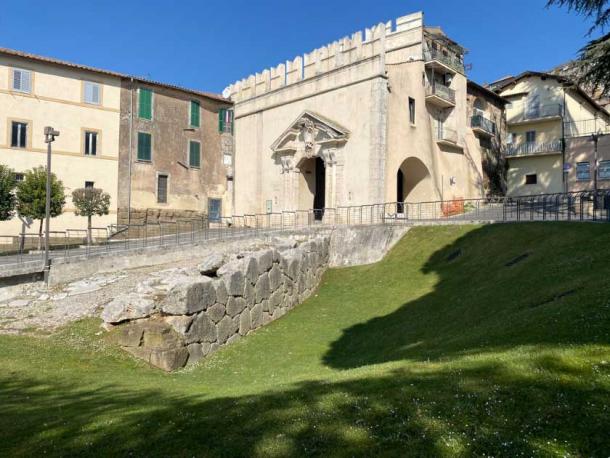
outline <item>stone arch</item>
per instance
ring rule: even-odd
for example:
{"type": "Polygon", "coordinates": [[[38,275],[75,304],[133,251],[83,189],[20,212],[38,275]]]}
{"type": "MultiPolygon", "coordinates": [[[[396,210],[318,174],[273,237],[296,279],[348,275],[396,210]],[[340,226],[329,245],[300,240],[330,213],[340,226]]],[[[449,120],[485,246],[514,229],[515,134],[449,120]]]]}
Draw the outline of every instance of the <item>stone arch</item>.
{"type": "Polygon", "coordinates": [[[399,213],[404,206],[399,204],[407,201],[416,202],[434,200],[436,195],[431,174],[428,168],[420,159],[413,157],[409,157],[403,161],[396,173],[396,193],[399,213]]]}

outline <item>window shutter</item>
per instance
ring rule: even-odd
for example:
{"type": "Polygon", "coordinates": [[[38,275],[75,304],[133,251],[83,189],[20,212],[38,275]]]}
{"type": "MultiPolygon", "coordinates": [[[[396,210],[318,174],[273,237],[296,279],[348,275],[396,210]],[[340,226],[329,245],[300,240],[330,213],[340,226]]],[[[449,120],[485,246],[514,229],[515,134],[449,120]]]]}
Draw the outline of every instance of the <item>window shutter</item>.
{"type": "Polygon", "coordinates": [[[138,132],[138,144],[137,159],[144,161],[151,161],[151,135],[147,133],[138,132]]]}
{"type": "Polygon", "coordinates": [[[190,125],[193,127],[200,127],[200,105],[198,101],[191,101],[191,111],[190,116],[191,114],[190,125]]]}
{"type": "Polygon", "coordinates": [[[225,121],[226,109],[220,109],[219,112],[219,132],[224,132],[225,121]]]}
{"type": "Polygon", "coordinates": [[[21,91],[22,89],[22,75],[21,71],[17,70],[14,70],[13,75],[13,89],[21,91]]]}
{"type": "Polygon", "coordinates": [[[144,88],[139,88],[139,117],[143,119],[152,119],[152,90],[144,88]]]}
{"type": "Polygon", "coordinates": [[[200,147],[200,142],[190,141],[189,146],[189,165],[192,167],[200,167],[201,160],[200,147]]]}

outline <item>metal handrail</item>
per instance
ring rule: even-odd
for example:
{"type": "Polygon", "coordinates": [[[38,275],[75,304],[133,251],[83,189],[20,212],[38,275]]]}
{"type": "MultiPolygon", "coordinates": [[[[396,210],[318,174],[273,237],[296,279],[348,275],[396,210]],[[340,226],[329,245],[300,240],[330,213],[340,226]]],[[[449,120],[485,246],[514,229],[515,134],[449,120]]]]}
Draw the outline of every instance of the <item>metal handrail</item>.
{"type": "Polygon", "coordinates": [[[436,61],[441,63],[463,74],[465,70],[463,60],[457,56],[450,53],[449,52],[445,53],[441,51],[433,49],[425,50],[423,54],[425,62],[429,62],[436,61]]]}
{"type": "Polygon", "coordinates": [[[527,142],[519,144],[506,146],[505,155],[508,156],[513,156],[530,155],[541,154],[551,152],[558,152],[562,151],[563,140],[559,139],[556,139],[549,142],[527,142]]]}
{"type": "Polygon", "coordinates": [[[491,134],[496,134],[496,123],[483,116],[484,115],[476,114],[471,117],[471,128],[480,128],[487,132],[491,134]]]}
{"type": "Polygon", "coordinates": [[[455,90],[451,89],[451,88],[440,83],[426,84],[426,96],[436,96],[442,99],[450,102],[454,104],[456,99],[455,94],[455,90]]]}

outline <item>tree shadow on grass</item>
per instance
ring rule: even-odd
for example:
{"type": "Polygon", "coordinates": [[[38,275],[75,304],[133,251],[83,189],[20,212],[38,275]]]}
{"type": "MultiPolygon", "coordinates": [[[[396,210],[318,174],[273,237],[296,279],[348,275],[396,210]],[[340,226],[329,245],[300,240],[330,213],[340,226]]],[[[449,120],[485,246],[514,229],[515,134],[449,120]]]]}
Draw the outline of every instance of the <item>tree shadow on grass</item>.
{"type": "MultiPolygon", "coordinates": [[[[610,245],[607,227],[577,224],[529,223],[520,225],[493,225],[473,230],[432,254],[421,269],[421,273],[437,275],[438,280],[432,292],[402,305],[392,313],[346,328],[324,356],[322,361],[332,368],[347,369],[399,360],[423,361],[510,349],[520,346],[551,345],[610,344],[610,311],[608,304],[607,278],[610,272],[606,247],[610,245]]],[[[400,263],[390,258],[381,262],[394,263],[399,269],[400,263]]],[[[389,270],[388,275],[400,275],[389,270]]],[[[372,309],[380,304],[370,303],[372,309]]]]}
{"type": "MultiPolygon", "coordinates": [[[[134,389],[110,385],[89,386],[21,379],[15,374],[0,377],[0,455],[5,456],[118,456],[385,456],[493,455],[508,456],[565,453],[587,456],[605,456],[609,448],[607,407],[610,403],[609,390],[593,380],[589,368],[568,379],[548,378],[529,379],[498,362],[485,361],[457,370],[442,369],[396,370],[383,377],[369,377],[337,382],[307,382],[285,389],[255,395],[207,399],[203,396],[168,394],[169,390],[134,389]]],[[[564,367],[562,361],[548,361],[557,377],[574,374],[574,369],[564,367]]]]}

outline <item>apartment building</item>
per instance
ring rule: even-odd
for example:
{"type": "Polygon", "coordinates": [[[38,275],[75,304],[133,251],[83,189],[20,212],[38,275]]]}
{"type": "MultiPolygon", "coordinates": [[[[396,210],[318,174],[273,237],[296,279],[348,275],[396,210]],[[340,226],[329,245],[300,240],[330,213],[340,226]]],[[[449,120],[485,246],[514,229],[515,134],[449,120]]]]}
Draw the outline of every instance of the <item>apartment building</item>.
{"type": "Polygon", "coordinates": [[[508,133],[505,152],[508,163],[507,195],[519,195],[540,194],[593,189],[596,181],[603,182],[610,179],[610,142],[603,134],[608,133],[609,113],[569,79],[559,75],[528,71],[517,76],[504,79],[493,84],[491,88],[511,103],[506,107],[508,133]]]}
{"type": "Polygon", "coordinates": [[[467,94],[468,114],[471,129],[478,139],[481,152],[484,191],[487,196],[495,196],[504,195],[506,191],[506,162],[504,157],[503,142],[507,132],[506,127],[505,106],[509,104],[507,100],[487,88],[469,80],[467,84],[467,94]]]}
{"type": "MultiPolygon", "coordinates": [[[[224,94],[235,103],[235,149],[236,213],[272,212],[389,202],[403,202],[480,197],[483,191],[480,144],[468,121],[467,86],[463,57],[465,50],[436,27],[425,27],[423,13],[419,12],[359,32],[239,81],[227,88],[224,94]]],[[[398,204],[397,211],[401,212],[404,207],[398,204]]]]}
{"type": "MultiPolygon", "coordinates": [[[[46,166],[46,147],[43,128],[50,125],[61,133],[53,144],[52,170],[63,183],[67,197],[63,215],[51,219],[51,230],[79,229],[86,226],[86,218],[76,216],[70,199],[73,189],[85,187],[100,188],[111,195],[111,207],[109,215],[94,218],[95,227],[105,227],[111,224],[168,221],[210,214],[212,220],[232,211],[233,123],[232,104],[221,96],[177,87],[162,83],[12,50],[0,48],[0,128],[0,163],[15,170],[17,180],[22,179],[25,171],[37,166],[46,166]]],[[[0,234],[13,235],[22,231],[33,232],[32,223],[17,216],[10,221],[0,222],[0,234]]]]}
{"type": "MultiPolygon", "coordinates": [[[[43,132],[45,126],[52,126],[61,133],[53,144],[52,170],[64,184],[67,198],[63,214],[51,220],[51,230],[86,227],[86,218],[75,216],[70,197],[74,189],[90,186],[101,188],[112,196],[110,215],[94,218],[94,224],[102,227],[116,222],[118,195],[119,131],[121,78],[115,74],[7,49],[0,49],[0,163],[8,166],[16,172],[17,181],[22,179],[25,171],[37,166],[46,166],[46,148],[43,132]]],[[[32,223],[15,217],[10,221],[0,222],[0,234],[18,234],[24,226],[27,231],[37,232],[37,228],[31,227],[32,223]]]]}
{"type": "Polygon", "coordinates": [[[231,104],[221,96],[123,77],[121,88],[121,104],[118,224],[140,224],[196,218],[208,215],[211,220],[217,220],[223,215],[232,213],[233,126],[231,104]]]}

